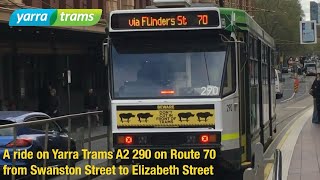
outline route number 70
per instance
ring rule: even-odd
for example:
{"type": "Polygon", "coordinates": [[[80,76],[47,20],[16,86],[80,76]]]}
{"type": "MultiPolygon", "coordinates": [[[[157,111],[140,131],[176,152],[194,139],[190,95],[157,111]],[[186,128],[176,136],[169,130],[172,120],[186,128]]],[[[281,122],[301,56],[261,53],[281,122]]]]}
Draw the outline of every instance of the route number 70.
{"type": "Polygon", "coordinates": [[[197,16],[199,19],[199,25],[207,25],[208,23],[208,15],[197,15],[197,16]]]}
{"type": "Polygon", "coordinates": [[[205,154],[204,155],[204,159],[215,159],[216,157],[216,151],[213,149],[203,149],[203,151],[205,154]]]}

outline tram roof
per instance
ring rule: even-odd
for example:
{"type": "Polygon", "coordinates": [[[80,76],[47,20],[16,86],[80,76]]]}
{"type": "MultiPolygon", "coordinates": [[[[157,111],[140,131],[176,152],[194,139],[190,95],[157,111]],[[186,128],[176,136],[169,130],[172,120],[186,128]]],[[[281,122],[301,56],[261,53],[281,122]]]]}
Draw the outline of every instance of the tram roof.
{"type": "Polygon", "coordinates": [[[259,38],[267,43],[273,47],[275,46],[275,43],[273,38],[265,31],[263,29],[246,11],[238,9],[230,8],[219,8],[221,18],[224,18],[226,22],[226,27],[225,29],[229,31],[235,31],[236,29],[237,28],[241,30],[249,31],[250,32],[254,35],[259,37],[259,38]],[[232,13],[236,14],[235,15],[235,24],[233,27],[231,24],[232,13]]]}

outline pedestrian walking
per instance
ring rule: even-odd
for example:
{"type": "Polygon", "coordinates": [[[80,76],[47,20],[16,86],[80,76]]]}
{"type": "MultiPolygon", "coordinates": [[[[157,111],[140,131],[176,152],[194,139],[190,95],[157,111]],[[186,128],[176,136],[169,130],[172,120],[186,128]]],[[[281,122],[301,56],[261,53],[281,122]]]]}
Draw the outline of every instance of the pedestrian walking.
{"type": "Polygon", "coordinates": [[[56,89],[51,89],[50,94],[49,100],[48,103],[47,114],[52,117],[56,117],[59,116],[59,110],[60,102],[59,98],[56,94],[56,89]]]}
{"type": "MultiPolygon", "coordinates": [[[[91,88],[87,91],[89,92],[85,95],[84,102],[84,108],[85,108],[87,112],[93,112],[98,110],[98,101],[97,97],[92,88],[91,88]]],[[[100,120],[98,114],[94,114],[96,115],[92,115],[94,116],[96,120],[97,126],[100,126],[100,120]]]]}
{"type": "Polygon", "coordinates": [[[312,123],[320,124],[319,114],[320,112],[320,73],[318,73],[315,80],[314,81],[310,90],[310,94],[313,96],[314,100],[313,99],[314,104],[314,108],[312,120],[312,123]]]}

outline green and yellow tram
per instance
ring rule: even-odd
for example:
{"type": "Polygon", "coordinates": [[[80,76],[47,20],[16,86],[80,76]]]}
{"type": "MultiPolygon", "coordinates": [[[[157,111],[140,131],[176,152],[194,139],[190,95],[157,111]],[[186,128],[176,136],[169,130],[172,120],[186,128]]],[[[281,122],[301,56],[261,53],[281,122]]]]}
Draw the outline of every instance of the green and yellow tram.
{"type": "Polygon", "coordinates": [[[155,150],[172,149],[198,149],[215,148],[223,160],[237,169],[244,165],[250,164],[254,155],[252,151],[253,145],[259,141],[266,147],[272,138],[276,118],[275,109],[275,72],[273,67],[275,59],[274,53],[275,45],[273,40],[245,11],[236,9],[213,7],[167,7],[127,10],[118,10],[111,12],[108,30],[108,37],[105,41],[105,59],[109,70],[110,140],[110,150],[127,149],[151,149],[155,150]]]}

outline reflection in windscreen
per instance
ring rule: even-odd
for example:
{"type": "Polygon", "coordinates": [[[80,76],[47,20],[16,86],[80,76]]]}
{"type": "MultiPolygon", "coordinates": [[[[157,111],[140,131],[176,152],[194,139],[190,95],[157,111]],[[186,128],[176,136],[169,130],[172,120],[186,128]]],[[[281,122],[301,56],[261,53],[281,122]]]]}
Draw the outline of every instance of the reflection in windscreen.
{"type": "Polygon", "coordinates": [[[116,97],[144,97],[179,96],[217,96],[220,91],[221,82],[226,54],[224,46],[219,47],[213,43],[209,44],[204,42],[200,43],[180,42],[168,42],[164,44],[160,42],[136,42],[133,49],[131,46],[121,46],[123,43],[115,44],[112,49],[113,72],[114,82],[114,93],[116,97]]]}

